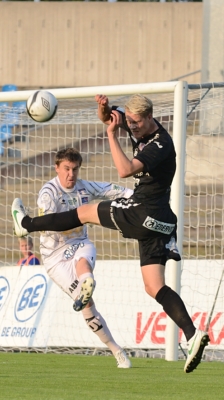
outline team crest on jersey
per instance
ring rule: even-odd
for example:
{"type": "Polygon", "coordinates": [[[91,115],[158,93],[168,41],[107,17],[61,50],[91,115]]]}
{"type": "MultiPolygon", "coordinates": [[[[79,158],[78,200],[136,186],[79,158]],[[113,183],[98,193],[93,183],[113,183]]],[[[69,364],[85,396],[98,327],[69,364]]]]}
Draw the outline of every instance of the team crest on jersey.
{"type": "Polygon", "coordinates": [[[50,193],[43,193],[41,196],[41,202],[46,204],[50,202],[51,202],[51,198],[49,194],[50,193]]]}

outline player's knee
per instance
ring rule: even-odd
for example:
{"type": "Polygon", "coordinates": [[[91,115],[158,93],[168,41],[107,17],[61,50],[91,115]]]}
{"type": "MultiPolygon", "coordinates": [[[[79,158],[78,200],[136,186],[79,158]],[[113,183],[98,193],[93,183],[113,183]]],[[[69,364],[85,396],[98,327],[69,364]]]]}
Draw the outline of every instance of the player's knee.
{"type": "Polygon", "coordinates": [[[155,298],[158,291],[157,288],[154,287],[149,284],[145,284],[145,290],[148,295],[153,298],[155,298]]]}
{"type": "Polygon", "coordinates": [[[100,225],[100,223],[98,215],[98,205],[97,203],[95,204],[85,204],[80,207],[77,208],[78,217],[82,224],[89,223],[100,225]]]}
{"type": "Polygon", "coordinates": [[[92,267],[86,258],[82,257],[80,257],[77,261],[75,267],[77,276],[79,277],[83,274],[84,274],[88,273],[93,274],[93,271],[92,267]]]}

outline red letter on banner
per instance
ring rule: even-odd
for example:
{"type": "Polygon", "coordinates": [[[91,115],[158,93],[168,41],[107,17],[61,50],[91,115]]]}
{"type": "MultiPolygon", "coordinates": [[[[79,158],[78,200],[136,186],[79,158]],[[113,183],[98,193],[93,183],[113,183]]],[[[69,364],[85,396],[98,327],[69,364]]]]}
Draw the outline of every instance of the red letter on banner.
{"type": "Polygon", "coordinates": [[[165,331],[166,327],[167,326],[163,324],[159,324],[159,321],[162,319],[166,318],[166,316],[167,316],[165,312],[161,312],[156,318],[153,327],[151,337],[152,342],[158,344],[164,344],[165,342],[165,337],[158,337],[156,334],[157,331],[165,331]]]}
{"type": "Polygon", "coordinates": [[[156,312],[152,312],[149,319],[148,320],[145,326],[142,331],[141,333],[142,315],[142,313],[137,313],[137,317],[136,334],[136,343],[139,344],[143,339],[149,327],[150,326],[153,319],[156,314],[156,312]]]}

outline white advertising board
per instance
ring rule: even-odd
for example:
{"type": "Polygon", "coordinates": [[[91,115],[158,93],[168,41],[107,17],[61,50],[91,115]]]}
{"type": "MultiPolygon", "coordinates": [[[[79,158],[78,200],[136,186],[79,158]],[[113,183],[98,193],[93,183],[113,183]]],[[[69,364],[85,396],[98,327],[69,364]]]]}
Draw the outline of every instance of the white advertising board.
{"type": "MultiPolygon", "coordinates": [[[[32,266],[20,268],[16,266],[10,267],[0,267],[0,347],[18,347],[22,348],[33,347],[41,348],[54,347],[103,347],[97,336],[89,330],[81,313],[74,312],[72,306],[73,300],[50,280],[43,266],[32,266]]],[[[166,338],[166,325],[167,317],[160,304],[145,293],[138,260],[134,261],[97,261],[94,274],[97,284],[94,294],[94,299],[97,309],[107,322],[116,341],[122,346],[128,348],[135,348],[154,349],[165,348],[166,338]]],[[[195,322],[197,328],[204,329],[213,305],[222,270],[222,261],[208,260],[198,261],[184,261],[181,279],[181,295],[191,316],[195,322]]],[[[209,333],[211,339],[210,346],[215,346],[216,349],[224,349],[224,293],[223,284],[221,286],[211,321],[209,333]]],[[[180,332],[180,341],[186,342],[184,335],[180,332]]],[[[169,275],[169,264],[165,274],[169,275]]]]}

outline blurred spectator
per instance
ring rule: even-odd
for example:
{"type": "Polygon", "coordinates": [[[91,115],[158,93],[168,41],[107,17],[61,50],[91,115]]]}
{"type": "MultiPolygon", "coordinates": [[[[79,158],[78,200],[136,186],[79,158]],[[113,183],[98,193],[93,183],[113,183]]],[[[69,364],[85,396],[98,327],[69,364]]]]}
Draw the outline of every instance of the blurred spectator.
{"type": "Polygon", "coordinates": [[[15,91],[17,90],[17,86],[14,84],[4,84],[2,87],[2,91],[5,92],[11,91],[15,91]]]}
{"type": "Polygon", "coordinates": [[[19,243],[20,250],[23,255],[23,257],[19,260],[17,264],[18,266],[25,265],[40,265],[40,262],[38,258],[32,253],[33,245],[33,241],[30,235],[26,237],[22,237],[18,239],[19,243]]]}

